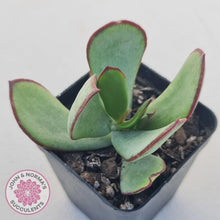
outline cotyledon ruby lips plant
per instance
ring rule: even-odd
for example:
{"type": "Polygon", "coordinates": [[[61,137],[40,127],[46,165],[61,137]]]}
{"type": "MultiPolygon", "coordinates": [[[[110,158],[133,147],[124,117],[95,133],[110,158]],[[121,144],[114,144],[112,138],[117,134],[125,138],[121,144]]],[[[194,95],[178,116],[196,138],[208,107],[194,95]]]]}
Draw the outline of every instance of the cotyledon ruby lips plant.
{"type": "Polygon", "coordinates": [[[136,24],[129,21],[111,22],[98,30],[90,39],[87,48],[87,56],[90,69],[90,77],[85,83],[79,92],[70,110],[65,107],[41,85],[31,80],[21,79],[10,81],[10,98],[13,111],[19,125],[30,138],[39,145],[47,149],[69,151],[92,150],[103,148],[112,144],[123,159],[121,168],[120,185],[122,194],[131,194],[140,192],[149,187],[152,183],[165,169],[165,162],[159,157],[152,155],[168,138],[190,118],[196,106],[204,75],[205,57],[201,49],[194,50],[187,59],[174,80],[158,98],[146,100],[131,119],[126,120],[131,108],[132,100],[132,92],[135,79],[147,42],[147,38],[143,29],[136,24]]]}

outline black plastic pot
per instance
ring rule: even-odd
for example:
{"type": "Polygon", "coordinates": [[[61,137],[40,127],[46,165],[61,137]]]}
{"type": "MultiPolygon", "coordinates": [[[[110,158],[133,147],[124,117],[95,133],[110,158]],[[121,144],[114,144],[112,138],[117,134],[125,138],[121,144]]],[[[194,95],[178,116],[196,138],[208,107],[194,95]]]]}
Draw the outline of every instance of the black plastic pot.
{"type": "MultiPolygon", "coordinates": [[[[161,185],[146,202],[143,206],[135,210],[129,211],[123,211],[113,206],[92,187],[87,183],[76,173],[71,169],[53,152],[42,149],[63,186],[63,187],[67,194],[74,203],[79,208],[92,219],[97,220],[115,220],[113,219],[122,220],[130,220],[141,219],[148,220],[153,218],[159,211],[171,198],[177,189],[190,167],[195,158],[203,147],[204,147],[212,134],[215,130],[217,125],[217,120],[213,112],[199,102],[195,111],[204,125],[208,127],[211,132],[208,138],[186,159],[174,174],[161,185]]],[[[138,75],[150,82],[159,90],[162,91],[169,85],[169,81],[159,75],[144,65],[142,64],[139,70],[138,75]]],[[[78,92],[88,77],[88,74],[81,78],[75,83],[65,90],[58,98],[66,107],[70,108],[78,92]]]]}

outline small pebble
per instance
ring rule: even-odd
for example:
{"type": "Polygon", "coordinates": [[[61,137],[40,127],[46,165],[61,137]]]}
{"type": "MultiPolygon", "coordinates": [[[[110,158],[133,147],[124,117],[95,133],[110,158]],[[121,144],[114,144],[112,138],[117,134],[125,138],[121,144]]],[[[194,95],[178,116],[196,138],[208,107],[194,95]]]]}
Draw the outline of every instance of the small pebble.
{"type": "Polygon", "coordinates": [[[110,183],[111,183],[109,179],[102,175],[101,176],[101,182],[105,184],[106,185],[110,185],[110,183]]]}
{"type": "Polygon", "coordinates": [[[172,139],[167,139],[167,142],[166,140],[165,145],[167,148],[171,147],[172,143],[172,139]]]}
{"type": "Polygon", "coordinates": [[[105,192],[106,190],[106,196],[110,198],[113,198],[115,194],[115,192],[111,185],[107,185],[106,188],[105,192]]]}
{"type": "Polygon", "coordinates": [[[203,140],[203,136],[199,136],[197,139],[200,144],[203,140]]]}
{"type": "Polygon", "coordinates": [[[114,148],[110,147],[106,147],[108,148],[104,148],[96,151],[93,151],[93,154],[102,158],[104,157],[108,158],[109,157],[113,157],[114,156],[116,152],[115,152],[114,148]]]}
{"type": "Polygon", "coordinates": [[[120,162],[118,168],[117,166],[117,171],[118,177],[120,175],[121,167],[121,162],[120,162]]]}
{"type": "Polygon", "coordinates": [[[144,100],[144,96],[140,95],[139,94],[138,98],[143,101],[144,100]]]}
{"type": "MultiPolygon", "coordinates": [[[[165,150],[162,149],[163,153],[167,156],[177,161],[180,161],[178,153],[180,152],[175,153],[177,152],[173,149],[169,149],[169,148],[165,150]]],[[[165,159],[164,155],[159,156],[163,159],[165,159]]]]}
{"type": "Polygon", "coordinates": [[[72,169],[79,174],[83,172],[84,170],[85,165],[82,159],[81,158],[81,154],[79,153],[65,153],[67,154],[63,154],[65,155],[63,156],[66,161],[67,165],[72,169]]]}
{"type": "Polygon", "coordinates": [[[104,192],[101,190],[98,191],[98,192],[101,196],[105,196],[105,192],[104,192]]]}
{"type": "Polygon", "coordinates": [[[98,177],[98,174],[97,173],[89,172],[86,171],[82,173],[79,175],[89,183],[92,185],[94,185],[94,184],[98,177]]]}
{"type": "Polygon", "coordinates": [[[134,207],[134,205],[128,201],[126,202],[125,203],[120,205],[120,209],[123,210],[132,210],[134,207]]]}
{"type": "Polygon", "coordinates": [[[100,183],[96,180],[94,183],[94,188],[97,189],[100,187],[100,183]]]}
{"type": "Polygon", "coordinates": [[[111,185],[113,189],[117,192],[119,192],[119,187],[115,184],[117,183],[112,183],[111,185]]]}
{"type": "Polygon", "coordinates": [[[170,170],[171,174],[172,173],[176,172],[176,168],[174,167],[173,166],[170,170]]]}
{"type": "Polygon", "coordinates": [[[116,179],[118,176],[119,175],[116,162],[115,163],[115,158],[113,157],[111,158],[110,158],[106,160],[103,161],[101,165],[101,170],[104,174],[107,177],[111,179],[116,179]]]}
{"type": "Polygon", "coordinates": [[[138,104],[142,104],[143,102],[143,100],[139,99],[137,101],[138,104]]]}
{"type": "Polygon", "coordinates": [[[177,130],[174,136],[175,136],[176,141],[178,144],[183,145],[185,142],[187,138],[185,132],[183,128],[181,128],[177,130]]]}
{"type": "Polygon", "coordinates": [[[197,137],[195,136],[190,136],[186,141],[186,143],[190,143],[196,140],[197,137]]]}
{"type": "Polygon", "coordinates": [[[86,166],[92,169],[95,169],[100,168],[101,164],[100,158],[96,156],[95,157],[93,153],[92,155],[87,156],[86,159],[86,166]]]}
{"type": "Polygon", "coordinates": [[[183,161],[185,157],[184,155],[184,151],[182,146],[179,147],[180,157],[183,161]]]}
{"type": "Polygon", "coordinates": [[[133,94],[136,98],[137,97],[141,94],[142,94],[144,93],[140,90],[135,88],[133,90],[133,94]]]}
{"type": "Polygon", "coordinates": [[[142,90],[140,91],[153,91],[154,89],[155,88],[148,87],[144,87],[140,89],[142,90]]]}
{"type": "Polygon", "coordinates": [[[173,167],[174,166],[177,166],[179,164],[177,163],[179,162],[175,161],[171,163],[173,167]]]}

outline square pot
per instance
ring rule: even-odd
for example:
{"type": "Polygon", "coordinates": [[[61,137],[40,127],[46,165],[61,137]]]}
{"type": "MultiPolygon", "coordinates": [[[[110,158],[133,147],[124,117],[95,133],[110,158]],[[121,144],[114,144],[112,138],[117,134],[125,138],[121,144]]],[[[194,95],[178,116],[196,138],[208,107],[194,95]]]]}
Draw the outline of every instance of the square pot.
{"type": "MultiPolygon", "coordinates": [[[[210,137],[216,129],[217,124],[217,120],[213,112],[199,102],[194,113],[199,114],[199,118],[202,122],[210,131],[210,133],[203,143],[194,150],[189,157],[185,159],[182,163],[172,175],[162,183],[148,199],[144,205],[136,209],[129,211],[121,210],[111,204],[103,197],[90,185],[84,180],[65,163],[52,151],[50,151],[40,148],[44,152],[67,194],[74,204],[92,219],[97,220],[129,220],[142,219],[147,220],[152,219],[159,211],[171,198],[179,186],[194,160],[200,151],[207,143],[210,137]]],[[[162,91],[168,86],[169,82],[168,80],[162,77],[146,66],[141,64],[138,75],[151,83],[157,90],[162,91]]],[[[86,74],[57,97],[67,108],[70,108],[77,94],[84,83],[90,75],[86,74]]]]}

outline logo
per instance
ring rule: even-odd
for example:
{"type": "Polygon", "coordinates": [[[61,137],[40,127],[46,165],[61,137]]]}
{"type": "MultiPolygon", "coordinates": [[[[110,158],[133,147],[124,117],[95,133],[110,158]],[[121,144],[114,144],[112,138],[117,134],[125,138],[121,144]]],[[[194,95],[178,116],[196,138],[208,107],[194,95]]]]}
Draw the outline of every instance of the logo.
{"type": "Polygon", "coordinates": [[[33,170],[23,170],[14,174],[8,181],[6,185],[5,192],[6,199],[9,205],[12,209],[18,213],[26,215],[31,215],[37,213],[43,209],[47,204],[49,200],[50,194],[50,190],[49,185],[47,181],[43,175],[33,170]]]}

